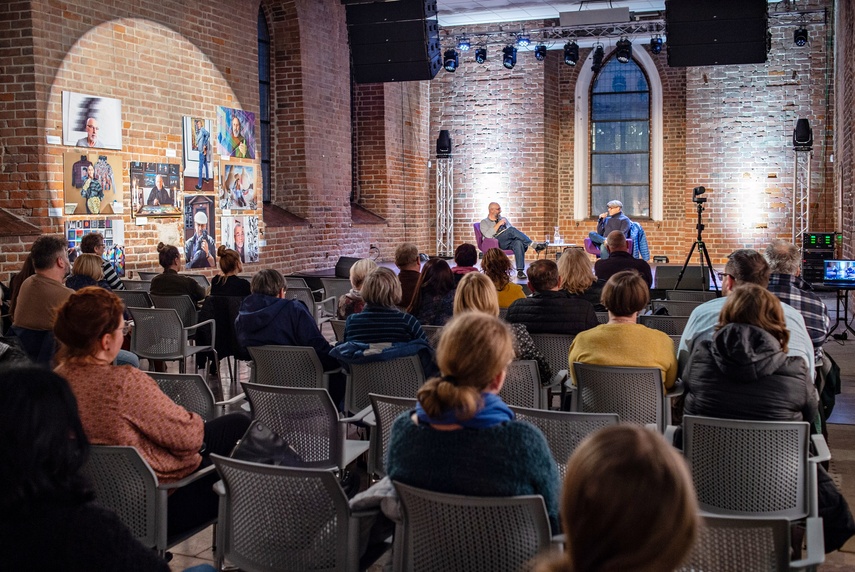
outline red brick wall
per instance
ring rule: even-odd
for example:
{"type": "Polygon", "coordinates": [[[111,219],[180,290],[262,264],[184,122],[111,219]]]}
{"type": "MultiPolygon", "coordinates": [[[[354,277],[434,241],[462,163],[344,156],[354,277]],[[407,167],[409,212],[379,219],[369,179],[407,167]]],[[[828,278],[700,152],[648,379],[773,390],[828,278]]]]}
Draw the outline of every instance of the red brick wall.
{"type": "Polygon", "coordinates": [[[855,235],[853,235],[853,220],[855,220],[855,208],[853,200],[855,184],[855,80],[855,5],[850,2],[837,2],[838,32],[836,36],[837,44],[837,72],[841,78],[836,85],[843,87],[835,95],[836,108],[840,111],[840,116],[837,120],[835,159],[837,170],[834,193],[842,198],[842,204],[838,203],[841,209],[841,223],[837,229],[843,233],[843,248],[842,255],[847,258],[855,258],[855,235]]]}

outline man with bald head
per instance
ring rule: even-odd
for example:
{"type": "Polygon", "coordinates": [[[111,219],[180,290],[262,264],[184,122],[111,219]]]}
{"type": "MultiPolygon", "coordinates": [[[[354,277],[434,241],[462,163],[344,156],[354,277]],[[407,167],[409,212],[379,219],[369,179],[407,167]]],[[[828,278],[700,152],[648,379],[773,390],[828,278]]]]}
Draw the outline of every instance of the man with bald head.
{"type": "MultiPolygon", "coordinates": [[[[490,202],[488,216],[480,222],[480,229],[484,238],[496,238],[502,251],[511,249],[514,253],[518,279],[526,279],[525,268],[525,253],[532,241],[529,237],[511,225],[507,219],[501,216],[501,206],[495,202],[490,202]]],[[[534,249],[539,252],[547,246],[543,243],[536,243],[534,249]]]]}
{"type": "Polygon", "coordinates": [[[612,275],[624,270],[635,270],[639,272],[649,287],[652,285],[652,274],[650,266],[646,261],[634,258],[629,252],[626,236],[619,230],[613,230],[606,238],[605,247],[609,254],[608,258],[602,258],[595,263],[594,272],[599,281],[606,282],[612,275]]]}
{"type": "Polygon", "coordinates": [[[163,175],[158,174],[155,181],[155,185],[150,192],[147,201],[147,205],[155,206],[166,205],[174,205],[174,198],[169,189],[164,186],[163,175]]]}
{"type": "Polygon", "coordinates": [[[76,146],[79,147],[103,147],[98,137],[98,132],[100,129],[97,120],[93,117],[88,117],[85,126],[85,128],[87,135],[77,141],[76,146]]]}

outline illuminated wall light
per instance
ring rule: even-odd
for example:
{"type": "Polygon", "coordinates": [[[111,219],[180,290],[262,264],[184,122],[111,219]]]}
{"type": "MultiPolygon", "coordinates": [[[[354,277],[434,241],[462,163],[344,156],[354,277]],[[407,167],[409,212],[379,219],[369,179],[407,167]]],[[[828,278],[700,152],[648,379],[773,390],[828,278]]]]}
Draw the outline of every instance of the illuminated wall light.
{"type": "Polygon", "coordinates": [[[516,46],[523,48],[528,47],[531,43],[530,36],[527,34],[518,34],[516,40],[516,46]]]}
{"type": "Polygon", "coordinates": [[[661,36],[657,34],[655,37],[651,38],[650,45],[650,49],[653,54],[658,55],[661,53],[663,46],[663,40],[661,36]]]}
{"type": "Polygon", "coordinates": [[[457,50],[465,52],[470,50],[471,46],[470,39],[466,36],[459,36],[457,42],[457,50]]]}
{"type": "Polygon", "coordinates": [[[453,49],[448,49],[444,54],[444,69],[449,72],[455,72],[459,65],[459,57],[457,51],[453,49]]]}
{"type": "Polygon", "coordinates": [[[808,42],[809,37],[807,29],[802,26],[794,31],[794,41],[795,45],[801,47],[805,46],[808,42]]]}

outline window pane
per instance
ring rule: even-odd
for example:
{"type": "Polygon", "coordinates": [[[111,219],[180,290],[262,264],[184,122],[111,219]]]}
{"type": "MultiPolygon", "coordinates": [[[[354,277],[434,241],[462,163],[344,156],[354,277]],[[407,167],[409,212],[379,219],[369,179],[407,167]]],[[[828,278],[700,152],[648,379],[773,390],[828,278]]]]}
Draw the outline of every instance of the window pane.
{"type": "Polygon", "coordinates": [[[592,120],[647,119],[649,115],[649,93],[616,93],[614,94],[597,94],[591,97],[591,116],[592,120]]]}
{"type": "Polygon", "coordinates": [[[263,122],[260,124],[261,130],[261,148],[260,153],[262,160],[269,160],[270,154],[270,128],[269,123],[263,122]]]}
{"type": "Polygon", "coordinates": [[[593,185],[592,189],[591,216],[597,216],[606,211],[606,203],[616,199],[621,201],[623,205],[623,212],[631,218],[636,217],[649,217],[649,186],[643,185],[593,185]]]}
{"type": "Polygon", "coordinates": [[[616,151],[622,152],[629,151],[647,151],[649,147],[649,121],[628,121],[626,122],[598,122],[592,124],[592,150],[601,152],[616,151]]]}
{"type": "Polygon", "coordinates": [[[649,87],[643,72],[633,60],[623,65],[614,58],[611,58],[602,69],[594,81],[593,89],[593,93],[601,93],[635,91],[648,91],[649,87]]]}
{"type": "Polygon", "coordinates": [[[271,188],[272,184],[270,178],[270,162],[262,162],[261,166],[263,191],[262,198],[263,202],[271,202],[271,188]]]}
{"type": "Polygon", "coordinates": [[[592,185],[605,184],[640,184],[647,185],[649,181],[649,155],[645,153],[636,153],[632,154],[592,154],[592,185]]]}
{"type": "Polygon", "coordinates": [[[265,83],[259,83],[259,90],[260,121],[269,121],[269,109],[270,101],[269,103],[270,86],[265,83]]]}
{"type": "Polygon", "coordinates": [[[258,36],[259,40],[269,41],[269,37],[266,17],[261,9],[259,9],[258,20],[258,36]]]}

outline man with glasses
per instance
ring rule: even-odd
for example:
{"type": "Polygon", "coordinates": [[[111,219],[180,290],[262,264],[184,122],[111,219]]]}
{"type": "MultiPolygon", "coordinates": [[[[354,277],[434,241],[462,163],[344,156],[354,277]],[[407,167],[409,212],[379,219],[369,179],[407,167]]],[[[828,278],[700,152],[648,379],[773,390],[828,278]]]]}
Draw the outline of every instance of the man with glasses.
{"type": "Polygon", "coordinates": [[[104,276],[104,280],[108,283],[112,290],[124,290],[125,287],[112,264],[108,261],[103,259],[105,248],[104,238],[102,234],[96,232],[85,235],[81,240],[80,249],[82,253],[90,253],[95,254],[102,258],[102,269],[104,276]]]}
{"type": "Polygon", "coordinates": [[[604,245],[607,236],[614,231],[620,231],[625,237],[629,237],[632,222],[622,211],[622,202],[618,200],[612,200],[607,203],[607,212],[600,214],[597,223],[597,230],[589,232],[589,238],[593,244],[597,245],[600,249],[600,259],[607,259],[609,255],[608,249],[604,245]]]}
{"type": "Polygon", "coordinates": [[[102,143],[98,138],[98,132],[100,129],[97,120],[93,117],[88,117],[86,121],[85,128],[87,135],[77,141],[76,146],[79,147],[102,147],[102,143]]]}

